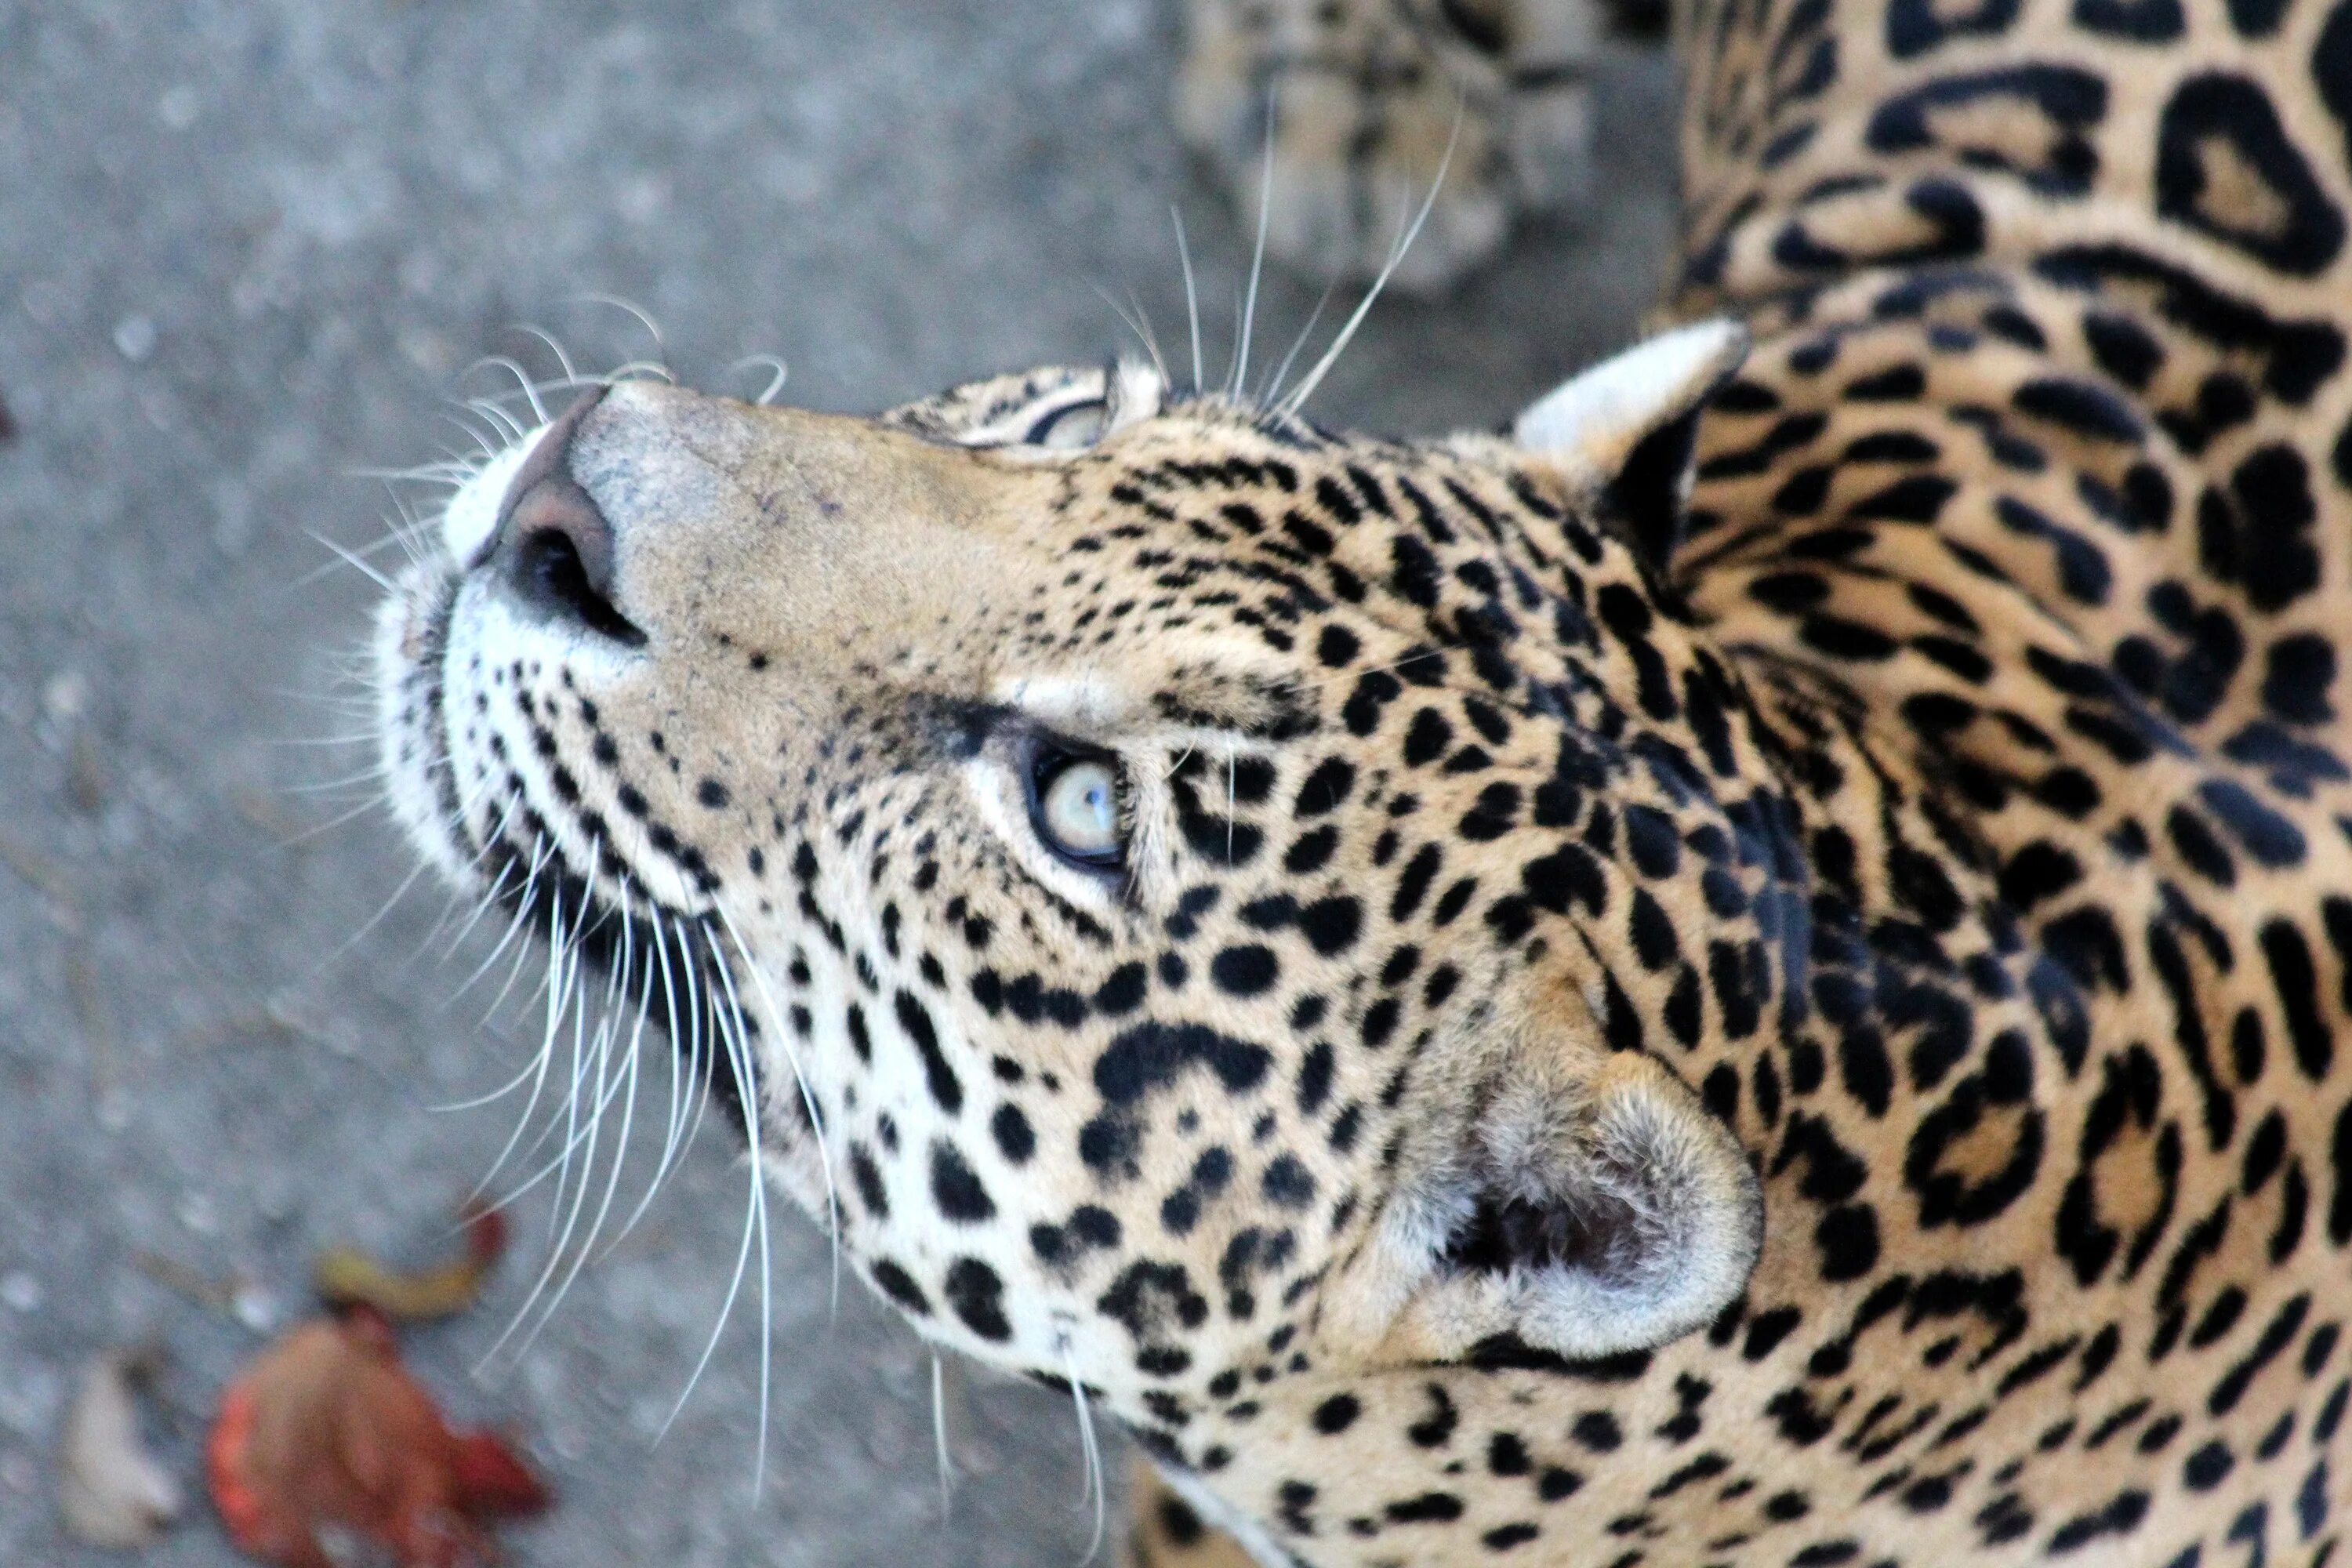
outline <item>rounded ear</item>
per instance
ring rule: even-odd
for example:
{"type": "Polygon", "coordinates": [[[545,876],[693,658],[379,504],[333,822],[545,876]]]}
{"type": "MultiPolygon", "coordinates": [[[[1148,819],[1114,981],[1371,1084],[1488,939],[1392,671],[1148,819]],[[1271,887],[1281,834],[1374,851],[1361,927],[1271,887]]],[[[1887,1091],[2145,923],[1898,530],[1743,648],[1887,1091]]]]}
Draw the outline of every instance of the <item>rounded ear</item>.
{"type": "Polygon", "coordinates": [[[1530,405],[1512,425],[1512,437],[1521,446],[1585,477],[1597,489],[1604,509],[1653,574],[1662,575],[1680,536],[1682,513],[1688,498],[1697,417],[1710,396],[1735,374],[1748,353],[1750,339],[1744,326],[1717,318],[1661,333],[1586,370],[1530,405]]]}
{"type": "Polygon", "coordinates": [[[1410,1360],[1448,1360],[1522,1346],[1578,1360],[1653,1348],[1706,1326],[1743,1290],[1761,1248],[1763,1211],[1760,1184],[1742,1146],[1683,1083],[1650,1057],[1625,1052],[1553,1075],[1517,1069],[1470,1127],[1470,1145],[1416,1202],[1399,1206],[1380,1245],[1404,1296],[1384,1338],[1384,1352],[1410,1360]]]}

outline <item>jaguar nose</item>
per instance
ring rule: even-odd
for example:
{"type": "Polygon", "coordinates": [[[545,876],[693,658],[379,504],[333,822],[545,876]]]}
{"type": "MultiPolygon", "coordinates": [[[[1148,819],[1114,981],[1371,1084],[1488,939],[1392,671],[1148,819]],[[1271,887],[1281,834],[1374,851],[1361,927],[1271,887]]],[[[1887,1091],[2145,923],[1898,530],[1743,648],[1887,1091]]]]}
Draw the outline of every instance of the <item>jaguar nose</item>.
{"type": "Polygon", "coordinates": [[[600,386],[590,389],[553,423],[533,447],[509,483],[489,540],[478,563],[518,602],[549,619],[564,622],[633,647],[645,644],[646,635],[619,611],[613,599],[615,550],[613,527],[602,510],[572,475],[567,458],[578,429],[608,390],[600,386]]]}

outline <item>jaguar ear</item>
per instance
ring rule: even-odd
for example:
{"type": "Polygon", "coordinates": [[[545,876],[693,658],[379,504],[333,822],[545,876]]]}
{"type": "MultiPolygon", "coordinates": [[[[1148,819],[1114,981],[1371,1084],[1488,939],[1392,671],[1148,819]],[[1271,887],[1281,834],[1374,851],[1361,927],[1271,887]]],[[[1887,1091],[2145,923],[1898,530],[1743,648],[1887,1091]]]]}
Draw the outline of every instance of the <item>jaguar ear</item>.
{"type": "Polygon", "coordinates": [[[1531,404],[1516,420],[1511,430],[1517,443],[1583,476],[1597,488],[1601,503],[1651,572],[1662,575],[1680,536],[1683,511],[1688,498],[1696,421],[1707,399],[1736,373],[1749,349],[1748,333],[1735,321],[1716,318],[1656,335],[1580,374],[1531,404]]]}
{"type": "Polygon", "coordinates": [[[1653,1058],[1628,1051],[1572,1069],[1516,1070],[1472,1123],[1468,1148],[1420,1194],[1390,1215],[1380,1244],[1404,1295],[1383,1336],[1387,1354],[1419,1361],[1475,1357],[1503,1346],[1586,1359],[1656,1347],[1705,1326],[1742,1292],[1761,1249],[1761,1185],[1741,1145],[1684,1084],[1653,1058]]]}

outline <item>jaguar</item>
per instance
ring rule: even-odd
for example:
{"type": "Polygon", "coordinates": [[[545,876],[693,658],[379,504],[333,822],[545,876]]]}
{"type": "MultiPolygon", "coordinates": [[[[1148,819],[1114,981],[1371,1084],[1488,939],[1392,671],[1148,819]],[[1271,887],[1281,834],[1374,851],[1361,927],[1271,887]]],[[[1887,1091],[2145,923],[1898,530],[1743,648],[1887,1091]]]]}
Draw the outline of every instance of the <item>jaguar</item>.
{"type": "MultiPolygon", "coordinates": [[[[451,880],[537,926],[567,965],[648,1013],[744,1132],[759,1169],[931,1343],[1066,1388],[1128,1430],[1143,1457],[1128,1545],[1138,1563],[1432,1568],[1477,1563],[1802,1568],[2071,1562],[2171,1568],[2335,1562],[2351,1526],[2352,730],[2337,647],[2352,611],[2352,0],[1690,0],[1678,10],[1685,230],[1652,337],[1566,381],[1497,431],[1408,442],[1325,428],[1297,392],[1255,400],[1137,361],[1001,375],[866,419],[750,404],[639,379],[599,384],[464,480],[377,623],[382,743],[405,830],[451,880]]],[[[1558,5],[1199,0],[1179,117],[1213,149],[1271,83],[1270,244],[1329,271],[1392,264],[1394,202],[1457,158],[1460,184],[1428,199],[1431,283],[1484,254],[1524,200],[1512,148],[1582,144],[1541,52],[1601,26],[1558,5]]]]}

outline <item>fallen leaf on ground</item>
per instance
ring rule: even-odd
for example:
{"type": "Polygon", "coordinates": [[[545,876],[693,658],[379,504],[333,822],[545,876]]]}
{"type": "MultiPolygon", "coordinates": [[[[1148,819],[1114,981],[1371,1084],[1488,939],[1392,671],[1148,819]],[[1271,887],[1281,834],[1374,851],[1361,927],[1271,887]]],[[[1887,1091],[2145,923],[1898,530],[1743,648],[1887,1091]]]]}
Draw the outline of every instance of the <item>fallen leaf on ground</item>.
{"type": "Polygon", "coordinates": [[[284,1568],[334,1568],[320,1542],[321,1530],[348,1531],[387,1547],[400,1568],[449,1568],[497,1561],[497,1548],[486,1527],[497,1517],[537,1511],[550,1501],[545,1487],[499,1437],[485,1431],[454,1432],[400,1363],[390,1322],[381,1312],[361,1306],[336,1319],[313,1320],[293,1328],[262,1352],[227,1390],[207,1444],[207,1472],[215,1504],[240,1550],[284,1568]]]}
{"type": "Polygon", "coordinates": [[[179,1483],[148,1454],[140,1435],[134,1387],[152,1375],[152,1357],[142,1352],[117,1350],[101,1353],[87,1364],[64,1425],[60,1445],[58,1500],[65,1529],[76,1539],[97,1546],[123,1549],[143,1545],[159,1537],[179,1514],[184,1500],[179,1483]]]}
{"type": "Polygon", "coordinates": [[[352,1247],[336,1247],[321,1255],[314,1266],[314,1286],[320,1299],[332,1307],[368,1306],[397,1321],[413,1321],[453,1315],[471,1306],[479,1295],[484,1279],[505,1248],[506,1230],[503,1215],[493,1210],[472,1205],[461,1212],[466,1248],[463,1257],[432,1269],[415,1273],[398,1272],[352,1247]]]}

